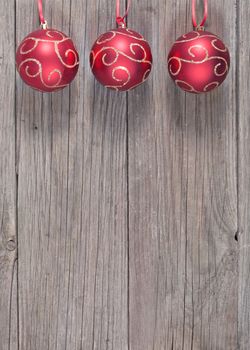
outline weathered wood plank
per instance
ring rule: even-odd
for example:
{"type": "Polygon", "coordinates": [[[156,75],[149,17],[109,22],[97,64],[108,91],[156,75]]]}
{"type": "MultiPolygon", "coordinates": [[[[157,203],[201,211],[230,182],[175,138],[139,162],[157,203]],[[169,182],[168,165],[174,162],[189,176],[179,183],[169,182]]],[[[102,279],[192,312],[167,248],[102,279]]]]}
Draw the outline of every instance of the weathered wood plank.
{"type": "Polygon", "coordinates": [[[233,237],[237,229],[236,118],[236,66],[235,62],[236,40],[236,32],[234,24],[236,22],[235,1],[223,1],[210,2],[208,29],[222,37],[229,46],[232,57],[232,65],[228,79],[221,88],[208,95],[197,96],[185,94],[175,88],[166,71],[166,56],[175,38],[191,29],[191,0],[167,1],[154,0],[149,3],[134,1],[129,20],[130,27],[144,34],[151,44],[155,60],[154,72],[148,83],[129,94],[129,125],[128,129],[129,141],[129,220],[130,292],[130,348],[134,350],[143,349],[237,349],[237,295],[238,291],[237,260],[237,244],[233,237]]]}
{"type": "Polygon", "coordinates": [[[1,37],[0,50],[0,79],[1,83],[0,88],[0,147],[1,151],[0,156],[0,346],[1,350],[17,349],[17,306],[16,302],[17,298],[16,289],[16,273],[14,273],[14,268],[16,257],[16,249],[17,245],[16,232],[16,205],[15,201],[16,193],[15,150],[15,35],[14,31],[15,25],[15,1],[1,2],[2,10],[0,14],[1,37]]]}
{"type": "Polygon", "coordinates": [[[237,112],[238,120],[238,133],[239,151],[238,155],[239,189],[238,199],[239,207],[239,228],[237,237],[239,242],[239,306],[238,323],[239,345],[239,349],[246,350],[250,348],[250,312],[250,292],[250,261],[249,257],[250,237],[250,190],[249,192],[250,184],[250,127],[249,110],[250,92],[249,88],[250,84],[249,66],[250,48],[250,37],[249,18],[250,14],[249,3],[242,1],[238,1],[238,24],[239,34],[238,32],[237,63],[238,69],[237,73],[238,87],[238,108],[237,112]]]}
{"type": "MultiPolygon", "coordinates": [[[[17,80],[17,99],[20,107],[17,111],[19,147],[19,191],[18,196],[19,218],[19,294],[20,316],[20,350],[71,349],[127,349],[127,214],[126,121],[126,96],[107,91],[95,83],[89,68],[88,57],[89,51],[98,33],[110,28],[114,17],[113,4],[109,4],[105,1],[77,1],[71,2],[58,0],[46,3],[46,17],[49,24],[70,34],[74,39],[80,53],[81,63],[78,77],[70,88],[50,96],[33,92],[17,80]]],[[[17,0],[17,31],[19,38],[36,27],[34,20],[37,16],[36,5],[30,13],[25,25],[21,20],[35,2],[29,1],[17,0]]]]}

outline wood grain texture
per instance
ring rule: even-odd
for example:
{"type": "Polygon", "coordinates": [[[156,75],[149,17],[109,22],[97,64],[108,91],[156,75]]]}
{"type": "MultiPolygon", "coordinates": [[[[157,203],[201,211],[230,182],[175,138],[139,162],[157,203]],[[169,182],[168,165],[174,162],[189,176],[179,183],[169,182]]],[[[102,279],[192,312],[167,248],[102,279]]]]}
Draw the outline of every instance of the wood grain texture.
{"type": "Polygon", "coordinates": [[[250,293],[250,260],[249,256],[250,238],[250,190],[250,158],[249,154],[250,136],[250,120],[249,116],[250,86],[249,61],[250,53],[250,28],[247,24],[250,13],[249,7],[245,1],[239,1],[238,22],[239,37],[237,51],[238,54],[237,59],[238,70],[237,74],[238,90],[238,108],[237,112],[238,122],[238,177],[239,181],[238,186],[239,227],[237,236],[239,243],[239,302],[238,325],[238,333],[239,335],[238,348],[242,350],[246,350],[250,348],[250,293]]]}
{"type": "Polygon", "coordinates": [[[237,228],[237,160],[236,105],[237,93],[235,53],[236,49],[236,27],[227,23],[236,23],[236,1],[224,1],[210,2],[208,29],[222,37],[229,46],[232,57],[232,65],[228,79],[221,88],[208,95],[194,96],[177,90],[167,75],[166,66],[167,53],[175,39],[182,34],[191,30],[191,1],[154,1],[146,2],[135,1],[130,17],[129,23],[132,28],[143,33],[152,46],[155,63],[153,74],[148,83],[129,95],[129,226],[130,324],[130,348],[134,350],[141,349],[237,349],[237,303],[238,285],[237,244],[234,238],[237,228]]]}
{"type": "MultiPolygon", "coordinates": [[[[231,68],[228,78],[220,88],[209,94],[198,96],[186,94],[177,89],[168,76],[166,58],[171,45],[178,36],[191,30],[191,0],[133,0],[128,19],[129,27],[143,34],[151,45],[154,58],[154,70],[145,84],[126,94],[106,90],[94,80],[89,67],[89,54],[92,44],[98,35],[115,26],[115,1],[67,0],[44,1],[44,12],[50,26],[63,31],[74,39],[81,58],[79,73],[72,85],[59,93],[43,95],[28,88],[15,73],[14,57],[15,47],[25,35],[38,27],[37,4],[32,0],[3,1],[0,17],[2,32],[0,48],[0,265],[0,350],[237,350],[248,350],[250,346],[250,287],[249,230],[250,184],[249,59],[250,51],[249,6],[245,0],[210,0],[207,29],[219,35],[229,47],[231,54],[231,68]]],[[[123,10],[127,1],[122,2],[123,10]]]]}
{"type": "MultiPolygon", "coordinates": [[[[80,54],[81,62],[79,73],[73,84],[62,92],[50,95],[42,95],[24,86],[18,77],[17,83],[19,164],[18,215],[19,245],[19,276],[20,350],[71,349],[127,349],[127,263],[127,219],[126,114],[126,96],[107,91],[95,82],[89,68],[88,56],[91,46],[98,34],[111,27],[113,19],[111,8],[105,1],[58,1],[46,2],[45,16],[49,24],[73,37],[80,54]]],[[[32,6],[34,1],[17,0],[17,6],[19,39],[37,27],[37,10],[35,5],[25,25],[21,20],[32,6]]]]}
{"type": "Polygon", "coordinates": [[[0,24],[1,28],[0,55],[0,79],[1,83],[0,88],[0,163],[0,350],[6,350],[10,349],[17,350],[17,309],[16,304],[17,300],[16,279],[16,249],[17,245],[16,232],[16,183],[15,160],[15,60],[15,10],[14,1],[1,2],[0,24]]]}

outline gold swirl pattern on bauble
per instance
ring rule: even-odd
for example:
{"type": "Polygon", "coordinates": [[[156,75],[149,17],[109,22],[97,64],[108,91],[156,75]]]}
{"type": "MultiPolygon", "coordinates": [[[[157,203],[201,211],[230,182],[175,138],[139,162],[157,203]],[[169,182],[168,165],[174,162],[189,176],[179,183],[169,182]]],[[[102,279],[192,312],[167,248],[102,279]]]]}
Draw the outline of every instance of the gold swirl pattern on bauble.
{"type": "Polygon", "coordinates": [[[211,33],[203,31],[194,31],[184,35],[176,40],[168,56],[168,67],[170,75],[175,82],[177,86],[188,92],[198,93],[207,92],[219,86],[225,79],[228,73],[230,65],[230,58],[229,51],[221,40],[215,35],[211,33]]]}
{"type": "Polygon", "coordinates": [[[147,42],[142,35],[127,28],[117,28],[103,34],[98,38],[94,44],[90,53],[90,65],[94,75],[100,83],[109,88],[119,91],[127,91],[132,89],[143,83],[148,77],[150,73],[152,65],[152,56],[150,48],[147,42]]]}

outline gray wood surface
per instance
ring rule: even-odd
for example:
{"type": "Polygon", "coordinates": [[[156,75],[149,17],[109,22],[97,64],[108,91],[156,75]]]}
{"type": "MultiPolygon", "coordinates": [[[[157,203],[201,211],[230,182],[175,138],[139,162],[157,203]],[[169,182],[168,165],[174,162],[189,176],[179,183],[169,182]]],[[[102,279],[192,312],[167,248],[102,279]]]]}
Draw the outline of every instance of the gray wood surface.
{"type": "MultiPolygon", "coordinates": [[[[112,24],[111,5],[107,5],[105,1],[95,2],[91,1],[74,3],[63,1],[46,2],[45,14],[49,24],[71,35],[74,39],[79,51],[82,62],[78,76],[71,88],[52,95],[42,95],[32,91],[17,79],[17,104],[24,107],[17,109],[17,122],[19,134],[19,185],[18,190],[19,274],[19,292],[20,348],[25,350],[52,349],[102,349],[106,348],[127,349],[127,218],[126,153],[126,95],[117,95],[104,89],[93,81],[88,62],[89,50],[99,31],[107,31],[112,24]],[[103,17],[111,19],[104,22],[103,17]]],[[[31,31],[34,26],[31,19],[36,18],[36,6],[24,30],[22,22],[17,22],[18,34],[31,31]]],[[[23,1],[17,1],[17,12],[21,19],[27,11],[27,4],[23,1]]]]}
{"type": "Polygon", "coordinates": [[[1,4],[0,23],[1,30],[0,53],[0,141],[0,240],[0,349],[17,349],[17,295],[16,254],[17,243],[16,230],[16,182],[15,159],[15,58],[15,4],[13,0],[1,4]]]}
{"type": "Polygon", "coordinates": [[[250,345],[250,281],[250,259],[249,255],[250,243],[250,236],[249,232],[250,228],[250,156],[249,148],[250,142],[250,81],[249,77],[250,37],[250,27],[246,24],[250,14],[250,9],[246,1],[240,3],[238,15],[238,26],[239,38],[237,50],[238,54],[238,65],[237,78],[238,90],[237,118],[238,128],[237,126],[238,137],[238,220],[239,258],[239,275],[238,314],[238,334],[239,336],[238,347],[245,350],[249,349],[250,345]]]}
{"type": "Polygon", "coordinates": [[[155,59],[155,68],[150,82],[129,95],[129,187],[130,285],[130,349],[237,349],[237,302],[238,284],[237,261],[237,243],[234,238],[237,228],[237,180],[236,165],[237,147],[236,108],[237,90],[235,53],[236,49],[236,27],[227,23],[236,23],[235,2],[210,1],[209,14],[209,28],[223,38],[230,48],[232,62],[230,74],[222,88],[210,94],[197,96],[183,93],[176,90],[171,80],[163,73],[166,69],[166,55],[174,39],[186,32],[190,31],[190,1],[169,1],[164,3],[157,0],[148,5],[136,0],[135,10],[131,11],[130,24],[144,33],[151,43],[155,59]]]}
{"type": "Polygon", "coordinates": [[[0,51],[0,146],[0,327],[0,350],[187,350],[250,350],[250,257],[250,173],[249,64],[250,50],[249,5],[247,1],[227,0],[209,1],[209,17],[207,29],[221,36],[231,51],[231,67],[229,75],[222,87],[209,94],[198,96],[186,94],[176,89],[167,72],[166,56],[174,40],[182,34],[191,30],[191,0],[133,0],[127,25],[145,36],[151,45],[154,58],[153,72],[146,84],[126,94],[108,91],[93,80],[88,61],[90,48],[98,35],[115,26],[115,1],[93,0],[67,0],[44,1],[44,12],[50,26],[63,31],[74,39],[81,58],[79,73],[72,85],[59,93],[43,95],[28,88],[15,73],[15,47],[25,35],[38,27],[37,6],[34,0],[1,1],[0,23],[2,28],[0,51]]]}

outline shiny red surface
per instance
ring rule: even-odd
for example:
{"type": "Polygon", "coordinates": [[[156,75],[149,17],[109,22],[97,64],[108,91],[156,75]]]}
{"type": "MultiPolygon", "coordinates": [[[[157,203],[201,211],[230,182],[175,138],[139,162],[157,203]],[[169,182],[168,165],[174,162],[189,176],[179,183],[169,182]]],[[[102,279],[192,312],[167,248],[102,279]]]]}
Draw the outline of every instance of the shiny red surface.
{"type": "Polygon", "coordinates": [[[90,55],[90,63],[93,73],[98,81],[105,86],[120,91],[126,91],[134,88],[142,83],[146,80],[150,73],[152,65],[152,56],[150,47],[146,40],[138,33],[126,28],[118,28],[101,35],[96,41],[93,46],[90,55]]]}
{"type": "Polygon", "coordinates": [[[177,85],[183,90],[194,93],[201,93],[210,91],[219,86],[226,79],[230,65],[230,57],[229,52],[222,41],[212,33],[204,31],[193,31],[178,38],[171,50],[168,57],[168,67],[170,75],[177,85]]]}
{"type": "Polygon", "coordinates": [[[62,89],[68,85],[75,77],[77,73],[79,65],[79,57],[77,52],[71,39],[61,32],[53,29],[42,29],[30,33],[22,42],[18,48],[16,55],[16,63],[17,69],[23,81],[33,88],[45,92],[50,92],[62,89]]]}

